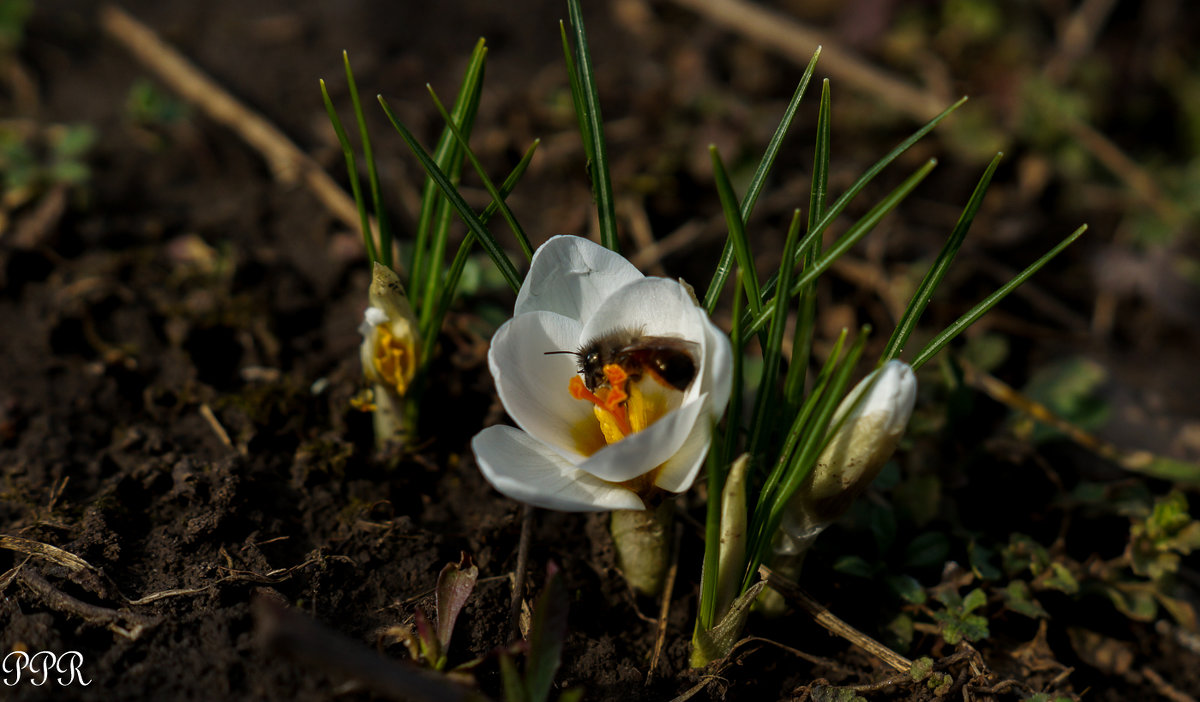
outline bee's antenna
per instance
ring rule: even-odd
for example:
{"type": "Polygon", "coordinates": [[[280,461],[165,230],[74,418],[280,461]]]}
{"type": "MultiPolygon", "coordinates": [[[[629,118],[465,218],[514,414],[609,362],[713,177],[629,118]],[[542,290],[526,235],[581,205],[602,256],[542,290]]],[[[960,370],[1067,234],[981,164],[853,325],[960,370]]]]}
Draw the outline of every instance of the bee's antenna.
{"type": "Polygon", "coordinates": [[[579,356],[579,352],[575,351],[560,350],[558,351],[554,351],[544,352],[544,355],[569,354],[579,356]]]}

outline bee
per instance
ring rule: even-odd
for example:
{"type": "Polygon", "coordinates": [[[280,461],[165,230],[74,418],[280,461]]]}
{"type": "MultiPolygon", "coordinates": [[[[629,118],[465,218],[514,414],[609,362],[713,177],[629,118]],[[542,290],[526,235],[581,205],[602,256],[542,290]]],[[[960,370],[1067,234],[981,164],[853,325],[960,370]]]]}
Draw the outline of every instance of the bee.
{"type": "Polygon", "coordinates": [[[610,384],[603,370],[606,365],[616,365],[622,368],[634,382],[647,373],[663,385],[682,391],[688,388],[696,376],[698,346],[695,342],[673,337],[644,335],[639,329],[619,329],[601,335],[587,342],[577,351],[552,351],[545,354],[574,354],[578,361],[578,371],[587,389],[593,392],[610,384]]]}

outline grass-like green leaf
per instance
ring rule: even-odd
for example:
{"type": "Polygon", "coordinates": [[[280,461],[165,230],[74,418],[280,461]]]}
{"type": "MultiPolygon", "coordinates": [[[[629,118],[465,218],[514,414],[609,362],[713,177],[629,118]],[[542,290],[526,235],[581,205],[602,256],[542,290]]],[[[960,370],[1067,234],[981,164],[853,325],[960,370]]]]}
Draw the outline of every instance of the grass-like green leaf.
{"type": "Polygon", "coordinates": [[[817,376],[813,390],[808,396],[798,412],[794,415],[790,429],[786,435],[773,467],[760,491],[760,501],[755,510],[755,516],[765,512],[767,503],[781,481],[810,418],[826,388],[839,359],[849,331],[844,328],[833,346],[830,354],[817,376]]]}
{"type": "Polygon", "coordinates": [[[548,699],[553,682],[554,675],[561,661],[561,652],[567,633],[567,619],[569,603],[568,593],[556,566],[551,562],[545,588],[535,603],[530,624],[529,645],[525,669],[525,686],[531,702],[543,702],[548,699]]]}
{"type": "MultiPolygon", "coordinates": [[[[813,266],[806,268],[793,285],[789,295],[795,295],[824,272],[842,255],[877,225],[880,220],[905,198],[932,170],[938,163],[933,158],[880,201],[824,252],[813,266]]],[[[746,329],[747,334],[756,333],[765,326],[773,312],[775,304],[773,300],[763,306],[760,314],[751,318],[746,329]]],[[[800,248],[810,245],[820,233],[819,229],[808,233],[800,244],[800,248]]]]}
{"type": "Polygon", "coordinates": [[[499,246],[491,233],[458,192],[448,177],[412,134],[398,119],[384,98],[379,96],[379,101],[392,124],[421,163],[426,172],[437,185],[462,218],[470,231],[484,248],[514,293],[518,292],[521,284],[521,278],[508,256],[499,246]]]}
{"type": "Polygon", "coordinates": [[[999,152],[991,162],[975,188],[955,227],[906,308],[879,360],[880,366],[900,354],[933,294],[949,269],[950,265],[962,244],[977,213],[995,171],[1003,155],[999,152]]]}
{"type": "Polygon", "coordinates": [[[382,203],[381,189],[370,140],[356,82],[353,75],[347,52],[343,50],[343,58],[348,86],[357,122],[368,172],[368,182],[379,234],[379,243],[377,251],[380,261],[388,267],[392,267],[393,251],[392,236],[385,209],[382,203]]]}
{"type": "MultiPolygon", "coordinates": [[[[427,177],[423,184],[420,209],[409,269],[410,275],[409,294],[414,306],[424,311],[434,300],[425,301],[430,278],[438,278],[444,256],[445,242],[443,230],[441,253],[436,251],[439,233],[434,224],[439,221],[438,212],[445,202],[439,193],[440,187],[433,178],[427,177]]],[[[468,135],[480,92],[487,49],[482,37],[476,44],[459,90],[452,114],[453,120],[468,135]]],[[[450,182],[456,182],[461,159],[461,149],[449,127],[443,129],[434,150],[432,159],[443,173],[448,173],[450,182]]],[[[390,116],[394,125],[398,121],[390,116]]]]}
{"type": "MultiPolygon", "coordinates": [[[[566,24],[560,20],[559,25],[562,46],[574,111],[581,135],[586,135],[588,131],[588,124],[586,118],[586,106],[583,99],[571,43],[566,24]]],[[[582,138],[586,160],[589,169],[594,158],[593,145],[591,138],[582,138]]]]}
{"type": "MultiPolygon", "coordinates": [[[[803,74],[778,126],[775,131],[752,178],[741,206],[741,215],[743,222],[748,221],[755,205],[793,120],[810,81],[822,49],[818,46],[803,74]]],[[[704,306],[710,315],[714,311],[722,289],[733,266],[734,256],[732,241],[728,238],[705,296],[704,306]]]]}
{"type": "Polygon", "coordinates": [[[751,533],[751,545],[748,551],[748,564],[742,590],[747,589],[770,547],[771,541],[792,496],[812,470],[816,460],[831,438],[830,423],[837,406],[845,394],[850,378],[863,351],[870,331],[870,327],[864,326],[855,342],[831,373],[828,385],[817,401],[811,420],[801,433],[801,439],[777,486],[770,495],[760,493],[760,503],[765,502],[765,513],[756,508],[754,518],[755,528],[751,533]]]}
{"type": "Polygon", "coordinates": [[[775,425],[774,417],[778,394],[776,388],[776,383],[782,358],[782,347],[787,318],[788,307],[786,299],[780,299],[790,287],[794,266],[793,261],[801,230],[801,213],[797,208],[787,234],[778,277],[780,284],[775,302],[775,311],[772,316],[766,343],[762,350],[763,366],[750,425],[746,451],[752,456],[757,456],[762,439],[775,425]]]}
{"type": "Polygon", "coordinates": [[[471,148],[466,137],[456,125],[435,92],[431,85],[427,84],[427,88],[439,112],[458,141],[461,148],[475,169],[492,198],[492,204],[498,209],[513,232],[527,260],[532,259],[533,251],[525,232],[518,222],[494,183],[488,175],[471,148]]]}
{"type": "MultiPolygon", "coordinates": [[[[449,309],[476,239],[469,230],[460,244],[446,276],[440,303],[431,326],[438,330],[449,309]]],[[[520,161],[499,188],[499,196],[502,201],[512,192],[523,175],[532,159],[540,140],[536,140],[525,153],[520,161]]],[[[437,335],[428,335],[422,339],[422,358],[429,358],[433,351],[437,335]]],[[[492,201],[479,216],[480,221],[486,224],[497,210],[496,202],[492,201]]]]}
{"type": "Polygon", "coordinates": [[[362,193],[354,151],[330,97],[325,83],[323,79],[319,81],[325,107],[342,149],[345,160],[352,192],[358,212],[365,248],[370,262],[381,261],[376,249],[364,198],[362,193]]]}
{"type": "Polygon", "coordinates": [[[580,121],[585,130],[582,135],[583,141],[590,142],[588,171],[591,178],[593,197],[597,206],[602,245],[614,251],[619,251],[615,205],[609,169],[598,93],[579,0],[568,0],[569,18],[576,62],[576,79],[572,84],[572,90],[578,92],[579,96],[575,102],[577,109],[582,105],[585,115],[580,121]]]}
{"type": "Polygon", "coordinates": [[[732,245],[739,268],[739,276],[745,289],[750,314],[757,318],[762,314],[762,305],[754,260],[750,250],[744,222],[732,184],[715,145],[710,145],[709,149],[718,193],[729,231],[728,240],[732,245]]]}
{"type": "Polygon", "coordinates": [[[910,364],[914,370],[918,369],[947,345],[959,334],[985,314],[1011,292],[1082,235],[1088,228],[1084,224],[1003,286],[979,303],[927,343],[910,364]]]}
{"type": "MultiPolygon", "coordinates": [[[[727,411],[727,427],[722,455],[722,465],[730,465],[737,450],[737,443],[740,437],[742,414],[742,402],[744,382],[744,354],[745,336],[735,323],[730,335],[733,358],[730,400],[727,411]]],[[[737,320],[742,311],[743,289],[740,278],[745,272],[739,269],[737,275],[738,279],[733,298],[733,319],[737,320]]]]}
{"type": "MultiPolygon", "coordinates": [[[[453,220],[453,209],[447,198],[432,192],[430,196],[436,204],[436,212],[424,266],[426,277],[419,307],[419,321],[421,334],[436,335],[433,318],[444,282],[443,269],[447,251],[450,226],[453,220]]],[[[461,142],[468,141],[482,94],[482,89],[485,51],[480,51],[473,56],[449,122],[455,123],[461,135],[467,135],[461,140],[455,136],[454,129],[448,126],[442,130],[442,138],[448,137],[451,145],[445,162],[435,160],[447,175],[452,185],[457,188],[464,164],[464,150],[461,142]]]]}
{"type": "MultiPolygon", "coordinates": [[[[802,287],[797,297],[797,314],[792,343],[792,355],[784,385],[784,399],[790,407],[797,407],[803,394],[815,331],[816,313],[816,283],[815,279],[802,287]]],[[[812,181],[810,188],[810,197],[807,232],[813,231],[824,214],[826,204],[830,158],[831,116],[830,84],[827,78],[823,83],[819,109],[812,181]]],[[[812,237],[802,255],[803,270],[807,270],[816,264],[822,241],[812,237]]]]}
{"type": "MultiPolygon", "coordinates": [[[[721,451],[710,449],[707,459],[707,480],[708,496],[706,508],[705,535],[705,548],[701,575],[700,596],[696,625],[699,630],[708,630],[714,626],[716,599],[719,584],[720,524],[722,507],[721,498],[728,464],[723,461],[721,451]]],[[[736,428],[730,420],[730,431],[736,432],[736,428]]],[[[714,438],[713,447],[717,445],[714,426],[714,438]]]]}
{"type": "MultiPolygon", "coordinates": [[[[825,211],[816,226],[809,231],[799,247],[802,254],[807,251],[807,247],[810,243],[807,237],[819,238],[867,184],[905,151],[926,135],[943,120],[965,103],[967,98],[963,97],[936,116],[898,145],[870,168],[840,197],[825,211]]],[[[762,295],[772,296],[776,282],[773,275],[762,287],[762,295]]]]}
{"type": "Polygon", "coordinates": [[[518,671],[511,654],[506,651],[502,651],[499,656],[499,667],[501,675],[501,686],[504,702],[529,702],[529,697],[523,679],[518,671]]]}

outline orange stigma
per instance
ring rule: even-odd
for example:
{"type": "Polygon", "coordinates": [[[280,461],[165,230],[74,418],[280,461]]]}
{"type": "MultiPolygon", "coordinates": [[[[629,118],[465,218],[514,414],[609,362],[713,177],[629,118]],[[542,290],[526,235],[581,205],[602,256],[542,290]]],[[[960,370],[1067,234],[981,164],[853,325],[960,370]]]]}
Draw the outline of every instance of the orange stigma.
{"type": "Polygon", "coordinates": [[[629,421],[627,409],[624,404],[628,397],[625,387],[628,376],[625,370],[614,364],[608,364],[603,370],[611,387],[601,388],[595,393],[588,389],[579,375],[572,376],[569,383],[569,390],[572,397],[576,399],[587,400],[611,416],[620,432],[625,436],[632,434],[633,430],[629,421]]]}

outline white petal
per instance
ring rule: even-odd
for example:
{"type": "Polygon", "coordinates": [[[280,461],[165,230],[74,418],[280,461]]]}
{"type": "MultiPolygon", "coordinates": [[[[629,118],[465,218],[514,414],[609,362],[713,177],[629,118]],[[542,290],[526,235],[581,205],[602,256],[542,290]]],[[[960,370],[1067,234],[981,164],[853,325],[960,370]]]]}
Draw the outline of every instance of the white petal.
{"type": "Polygon", "coordinates": [[[535,311],[550,311],[578,320],[587,320],[613,292],[643,276],[634,266],[618,254],[584,238],[564,235],[551,238],[536,251],[531,262],[530,269],[518,294],[513,316],[535,311]]]}
{"type": "Polygon", "coordinates": [[[705,343],[702,319],[697,313],[700,309],[694,303],[683,286],[672,280],[650,277],[629,283],[613,293],[595,314],[584,320],[583,338],[587,339],[620,329],[638,328],[647,335],[680,337],[700,344],[705,343]]]}
{"type": "MultiPolygon", "coordinates": [[[[663,336],[681,338],[695,343],[700,350],[698,373],[712,364],[707,363],[709,336],[707,332],[711,324],[703,310],[696,306],[686,289],[676,281],[650,277],[628,284],[610,297],[603,308],[585,322],[583,333],[584,343],[617,330],[636,329],[649,336],[663,336]]],[[[693,382],[685,392],[684,402],[694,401],[706,389],[707,381],[701,377],[700,382],[693,382]]]]}
{"type": "Polygon", "coordinates": [[[835,424],[851,408],[855,409],[845,423],[849,428],[858,418],[876,415],[884,419],[880,431],[886,435],[899,435],[904,431],[915,404],[917,384],[914,373],[909,365],[901,361],[893,359],[864,378],[840,403],[834,415],[835,424]],[[868,394],[859,402],[859,397],[870,388],[868,394]]]}
{"type": "Polygon", "coordinates": [[[644,509],[644,504],[632,491],[600,480],[576,468],[551,449],[520,430],[506,426],[493,426],[485,429],[473,438],[472,447],[483,475],[498,491],[513,499],[543,508],[565,511],[598,511],[628,509],[644,509]]]}
{"type": "Polygon", "coordinates": [[[719,421],[725,410],[729,400],[731,390],[733,354],[730,339],[704,314],[706,343],[701,390],[710,394],[709,413],[714,422],[719,421]]]}
{"type": "Polygon", "coordinates": [[[387,314],[381,308],[373,306],[368,306],[364,313],[364,321],[360,324],[359,331],[364,337],[370,334],[374,327],[388,320],[387,314]]]}
{"type": "Polygon", "coordinates": [[[560,454],[576,463],[586,458],[574,441],[575,433],[584,422],[595,422],[591,404],[571,397],[569,389],[570,378],[577,373],[577,359],[571,354],[544,355],[549,351],[575,351],[579,345],[581,323],[564,316],[544,311],[518,315],[501,326],[493,337],[488,356],[490,369],[500,398],[509,415],[517,425],[541,442],[554,447],[560,454]]]}
{"type": "Polygon", "coordinates": [[[606,481],[619,482],[633,479],[646,473],[670,459],[685,443],[699,422],[704,404],[702,399],[686,403],[676,410],[667,414],[643,430],[630,435],[617,443],[606,446],[583,462],[578,464],[578,468],[606,481]]]}
{"type": "Polygon", "coordinates": [[[702,414],[684,443],[663,465],[661,470],[655,481],[657,486],[669,492],[680,493],[690,488],[706,459],[711,442],[711,412],[702,414]]]}

